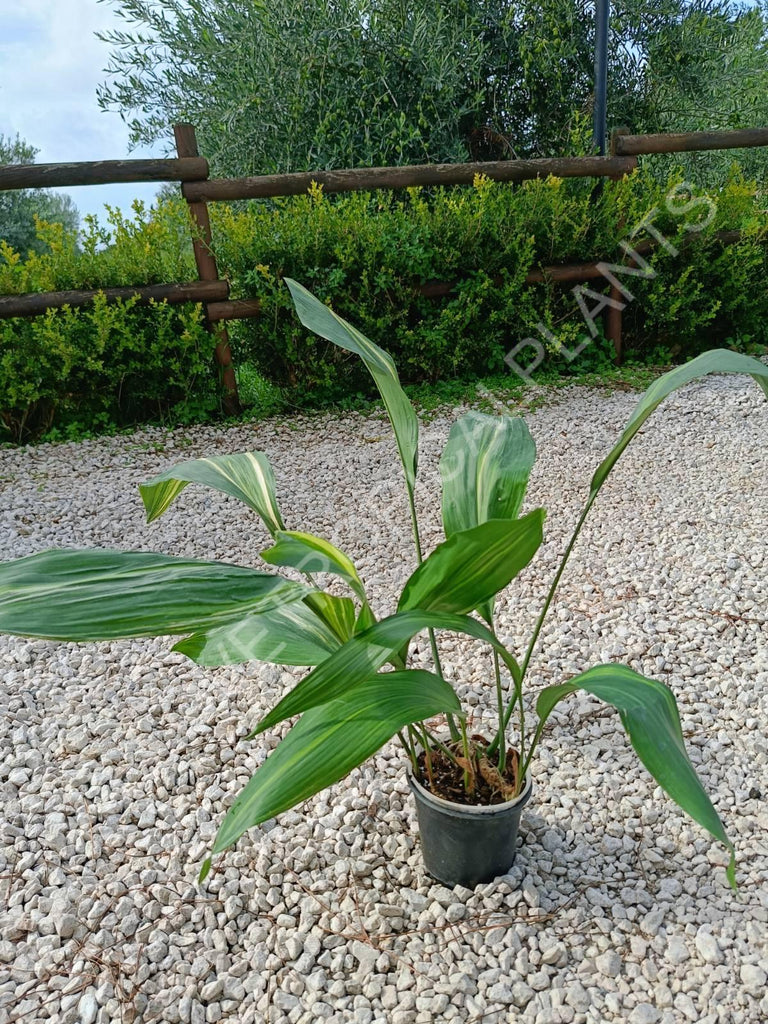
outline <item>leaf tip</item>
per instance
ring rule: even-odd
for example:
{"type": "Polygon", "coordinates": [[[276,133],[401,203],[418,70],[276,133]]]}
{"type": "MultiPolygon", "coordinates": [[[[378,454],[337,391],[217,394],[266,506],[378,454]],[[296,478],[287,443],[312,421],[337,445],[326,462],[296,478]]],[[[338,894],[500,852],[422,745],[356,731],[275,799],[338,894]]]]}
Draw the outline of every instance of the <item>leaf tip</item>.
{"type": "Polygon", "coordinates": [[[211,870],[212,864],[212,858],[208,857],[204,862],[199,873],[198,880],[198,884],[202,884],[208,876],[211,870]]]}
{"type": "Polygon", "coordinates": [[[254,739],[261,734],[274,725],[279,723],[282,719],[275,715],[276,708],[274,708],[266,715],[254,726],[250,732],[242,738],[247,741],[254,739]]]}
{"type": "Polygon", "coordinates": [[[731,888],[735,895],[739,893],[738,886],[736,879],[736,865],[735,850],[732,844],[728,843],[728,847],[730,851],[730,860],[726,870],[726,877],[731,888]]]}
{"type": "Polygon", "coordinates": [[[150,523],[160,515],[160,511],[154,503],[151,496],[152,486],[150,483],[144,483],[139,485],[139,490],[142,501],[144,505],[146,516],[146,522],[150,523]]]}

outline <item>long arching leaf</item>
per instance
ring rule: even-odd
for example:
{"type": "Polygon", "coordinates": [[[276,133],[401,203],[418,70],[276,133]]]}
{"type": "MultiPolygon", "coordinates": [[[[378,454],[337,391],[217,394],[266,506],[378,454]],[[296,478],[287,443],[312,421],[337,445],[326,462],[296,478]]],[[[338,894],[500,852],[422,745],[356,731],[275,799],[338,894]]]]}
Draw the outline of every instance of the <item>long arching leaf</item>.
{"type": "Polygon", "coordinates": [[[522,673],[525,675],[544,621],[567,563],[583,526],[602,486],[622,454],[652,413],[669,394],[696,379],[711,374],[750,374],[768,398],[768,366],[750,357],[727,350],[717,349],[707,352],[663,375],[650,386],[637,404],[621,437],[609,454],[598,467],[593,476],[588,498],[554,577],[522,663],[522,673]]]}
{"type": "Polygon", "coordinates": [[[388,354],[333,311],[299,283],[289,278],[284,279],[291,293],[298,316],[304,326],[334,344],[357,355],[362,359],[372,376],[383,401],[393,428],[409,492],[413,492],[418,462],[418,421],[415,412],[401,386],[394,362],[388,354]]]}
{"type": "Polygon", "coordinates": [[[676,701],[671,691],[661,683],[643,676],[623,665],[599,665],[561,685],[546,687],[539,696],[536,707],[540,720],[538,734],[556,704],[565,697],[579,689],[590,693],[619,710],[621,720],[632,745],[642,762],[662,789],[688,814],[729,849],[731,857],[727,872],[728,881],[735,888],[735,858],[733,845],[728,839],[720,819],[704,789],[686,752],[676,701]]]}
{"type": "Polygon", "coordinates": [[[374,673],[393,657],[411,638],[424,629],[443,629],[464,634],[488,643],[497,650],[517,685],[520,677],[520,670],[515,660],[490,630],[480,622],[468,616],[417,610],[398,613],[380,621],[349,641],[300,681],[265,717],[250,735],[256,735],[284,720],[318,705],[326,703],[344,695],[348,688],[374,673]]]}
{"type": "Polygon", "coordinates": [[[149,523],[164,513],[173,501],[190,482],[201,483],[238,499],[259,514],[272,535],[284,528],[275,493],[275,480],[272,468],[265,454],[259,451],[255,451],[193,460],[182,463],[162,473],[139,487],[149,523]]]}
{"type": "Polygon", "coordinates": [[[200,665],[217,666],[248,662],[254,660],[294,666],[316,666],[341,646],[341,642],[334,632],[304,602],[300,600],[259,614],[245,616],[238,621],[194,634],[177,643],[173,649],[184,654],[200,665]]]}
{"type": "Polygon", "coordinates": [[[219,830],[211,853],[216,854],[230,846],[249,828],[290,808],[341,779],[371,756],[400,729],[412,722],[427,719],[441,712],[461,713],[460,704],[451,686],[438,676],[420,669],[374,675],[359,681],[338,698],[306,712],[257,771],[236,799],[219,830]]]}
{"type": "Polygon", "coordinates": [[[237,621],[255,612],[267,611],[304,597],[309,588],[284,578],[225,563],[171,557],[153,553],[100,550],[53,550],[0,564],[0,632],[57,640],[92,641],[189,633],[237,621]]]}
{"type": "Polygon", "coordinates": [[[399,611],[416,608],[466,614],[491,599],[509,583],[531,560],[541,544],[545,510],[535,509],[523,518],[516,520],[492,520],[453,535],[435,549],[406,582],[398,606],[399,611]]]}
{"type": "Polygon", "coordinates": [[[591,481],[590,499],[594,498],[615,464],[631,441],[655,409],[669,394],[700,377],[712,374],[750,374],[768,397],[768,366],[751,357],[724,349],[716,349],[704,353],[660,377],[648,388],[635,408],[619,441],[597,469],[591,481]]]}

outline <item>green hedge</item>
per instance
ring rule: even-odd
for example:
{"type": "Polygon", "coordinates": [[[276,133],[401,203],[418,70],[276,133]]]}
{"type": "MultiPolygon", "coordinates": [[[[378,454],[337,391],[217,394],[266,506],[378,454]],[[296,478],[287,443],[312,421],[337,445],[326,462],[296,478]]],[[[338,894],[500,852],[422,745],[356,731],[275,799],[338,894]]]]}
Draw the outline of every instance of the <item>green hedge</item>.
{"type": "MultiPolygon", "coordinates": [[[[153,420],[180,421],[205,417],[219,406],[212,362],[213,342],[202,321],[202,308],[196,304],[136,306],[136,299],[108,305],[102,296],[87,308],[52,310],[40,317],[0,320],[0,420],[6,439],[18,441],[40,436],[64,437],[153,420]]],[[[190,280],[196,278],[185,208],[180,204],[165,204],[150,214],[137,202],[132,220],[110,210],[106,229],[88,217],[81,238],[58,225],[40,224],[38,231],[47,248],[41,255],[29,254],[26,260],[0,242],[0,294],[100,288],[190,280]]]]}
{"type": "MultiPolygon", "coordinates": [[[[231,278],[233,298],[259,297],[263,316],[230,325],[236,364],[250,380],[254,371],[285,390],[291,404],[317,404],[371,391],[358,361],[303,330],[295,316],[282,277],[296,277],[393,354],[406,383],[488,375],[505,370],[504,355],[544,324],[549,334],[547,368],[565,373],[602,367],[612,354],[601,333],[591,340],[570,285],[523,283],[530,267],[606,260],[621,263],[620,242],[655,209],[654,226],[667,242],[648,257],[655,277],[620,276],[635,297],[624,313],[625,346],[630,357],[659,362],[682,359],[719,344],[750,351],[768,341],[768,215],[766,196],[734,170],[722,188],[685,212],[678,191],[676,211],[668,201],[678,178],[664,186],[641,171],[618,183],[551,179],[509,186],[478,179],[473,187],[325,197],[319,188],[300,198],[211,207],[219,269],[231,278]],[[455,289],[443,299],[427,299],[418,287],[428,281],[457,281],[455,289]],[[738,245],[722,246],[716,232],[737,229],[745,236],[738,245]],[[687,230],[712,204],[715,213],[703,232],[687,230]],[[565,353],[590,340],[573,362],[565,353]]],[[[53,427],[58,436],[158,419],[174,422],[205,418],[219,409],[210,335],[204,330],[200,307],[97,302],[85,309],[52,311],[43,317],[0,321],[0,417],[9,438],[24,439],[53,427]]],[[[105,229],[88,217],[81,240],[54,225],[39,226],[46,253],[23,258],[6,247],[0,250],[0,294],[184,281],[196,277],[185,203],[165,200],[150,212],[137,203],[132,220],[110,210],[105,229]]],[[[525,366],[534,351],[516,357],[525,366]]],[[[604,292],[603,281],[588,285],[604,292]]]]}
{"type": "Polygon", "coordinates": [[[687,245],[693,233],[685,228],[710,209],[703,203],[683,214],[670,212],[666,197],[673,194],[678,211],[683,206],[683,192],[672,193],[676,179],[663,186],[641,171],[618,183],[551,179],[510,186],[479,179],[472,188],[324,197],[320,188],[306,196],[268,203],[251,203],[244,209],[213,208],[218,260],[232,280],[234,295],[260,298],[264,316],[234,328],[238,359],[252,361],[267,378],[293,390],[295,396],[323,400],[368,387],[357,362],[303,330],[294,317],[283,276],[297,278],[394,355],[404,380],[412,382],[491,373],[504,369],[504,355],[544,323],[556,340],[547,342],[552,367],[585,369],[608,360],[611,351],[600,333],[573,364],[556,350],[562,345],[571,350],[590,337],[570,285],[524,285],[530,267],[601,260],[621,262],[620,241],[656,207],[654,226],[680,253],[674,258],[663,246],[650,259],[655,278],[622,277],[635,297],[625,312],[625,347],[631,356],[664,361],[696,354],[700,349],[722,344],[744,347],[767,340],[768,308],[766,237],[768,220],[764,197],[735,170],[723,189],[709,197],[717,206],[712,222],[687,245]],[[418,294],[419,283],[456,280],[460,283],[448,297],[434,301],[418,294]],[[741,229],[746,239],[738,245],[722,246],[715,236],[722,229],[741,229]]]}

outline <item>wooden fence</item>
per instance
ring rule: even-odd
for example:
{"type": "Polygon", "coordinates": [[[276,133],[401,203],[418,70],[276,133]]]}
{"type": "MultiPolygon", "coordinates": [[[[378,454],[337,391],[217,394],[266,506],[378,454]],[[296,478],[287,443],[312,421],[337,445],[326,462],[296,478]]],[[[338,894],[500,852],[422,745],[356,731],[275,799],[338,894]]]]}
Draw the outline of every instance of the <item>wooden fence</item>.
{"type": "MultiPolygon", "coordinates": [[[[235,414],[239,407],[236,380],[225,321],[259,316],[259,301],[230,299],[228,281],[220,279],[213,249],[207,203],[304,194],[314,181],[328,193],[424,186],[471,184],[478,173],[496,181],[516,182],[549,176],[619,179],[636,168],[638,155],[768,146],[768,128],[718,132],[651,135],[633,135],[624,131],[614,132],[610,156],[365,168],[211,180],[207,160],[199,155],[194,126],[182,123],[173,127],[178,158],[0,166],[0,190],[139,182],[178,182],[189,207],[194,252],[199,281],[103,289],[107,302],[136,297],[139,304],[162,300],[169,303],[202,302],[208,327],[215,339],[215,356],[224,389],[224,411],[235,414]]],[[[36,316],[52,308],[82,306],[93,300],[98,291],[69,291],[0,296],[0,318],[36,316]]],[[[531,268],[525,282],[580,282],[603,277],[599,263],[531,268]]],[[[622,353],[621,311],[614,307],[607,309],[606,331],[620,362],[622,353]]],[[[428,282],[418,287],[422,294],[435,299],[449,294],[459,282],[428,282]]],[[[721,240],[725,245],[738,240],[738,232],[722,232],[721,240]]],[[[612,284],[611,298],[621,297],[612,284]]]]}

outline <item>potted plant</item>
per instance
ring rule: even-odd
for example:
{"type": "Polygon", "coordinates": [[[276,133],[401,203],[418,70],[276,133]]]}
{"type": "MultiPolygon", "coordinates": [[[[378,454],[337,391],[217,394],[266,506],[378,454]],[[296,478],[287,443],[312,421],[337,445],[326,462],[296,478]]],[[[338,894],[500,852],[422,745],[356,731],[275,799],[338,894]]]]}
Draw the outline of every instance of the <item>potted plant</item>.
{"type": "Polygon", "coordinates": [[[202,665],[222,665],[254,659],[311,668],[260,722],[251,737],[294,717],[298,719],[234,801],[219,830],[211,854],[223,853],[249,828],[296,805],[339,780],[395,736],[403,746],[418,807],[427,869],[447,884],[475,884],[507,869],[514,855],[517,821],[531,793],[530,765],[552,709],[578,689],[614,706],[642,763],[674,801],[731,851],[726,877],[735,886],[734,850],[686,754],[675,698],[669,688],[620,664],[602,664],[538,693],[534,728],[526,720],[525,680],[544,619],[581,528],[613,466],[660,402],[677,388],[707,373],[747,373],[768,393],[768,368],[755,359],[725,350],[710,351],[657,379],[640,399],[620,439],[595,472],[585,506],[560,563],[522,658],[507,650],[493,629],[495,598],[534,557],[542,541],[544,509],[520,513],[536,450],[523,419],[469,412],[453,425],[441,462],[444,541],[424,555],[414,501],[418,456],[418,423],[390,357],[296,282],[286,281],[303,325],[362,359],[374,378],[392,425],[403,470],[412,523],[416,566],[403,588],[395,613],[377,620],[353,562],[330,542],[309,533],[286,529],[276,497],[274,475],[264,453],[254,452],[193,460],[170,469],[140,487],[149,522],[163,514],[186,485],[200,482],[241,500],[261,517],[274,541],[261,555],[268,565],[301,571],[302,581],[234,565],[140,552],[55,550],[0,564],[0,630],[23,636],[82,641],[185,633],[174,647],[202,665]],[[461,704],[441,668],[437,633],[448,629],[490,645],[495,669],[490,689],[496,724],[492,736],[470,734],[461,704]],[[432,672],[408,667],[412,638],[427,630],[435,660],[432,672]],[[337,576],[348,592],[343,597],[320,588],[318,573],[337,576]],[[514,743],[508,742],[513,719],[517,727],[514,743]]]}

